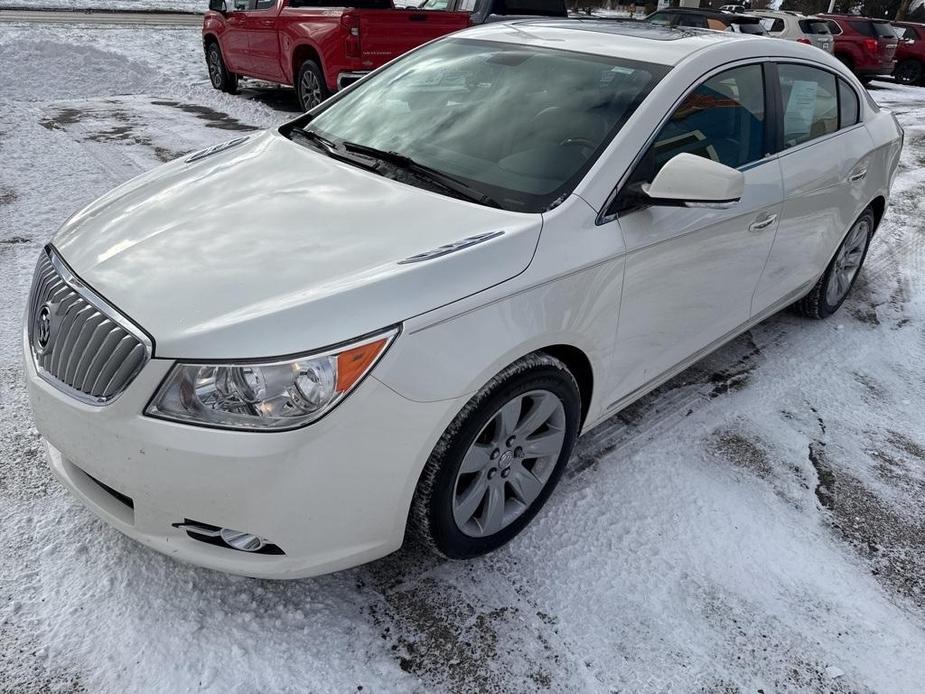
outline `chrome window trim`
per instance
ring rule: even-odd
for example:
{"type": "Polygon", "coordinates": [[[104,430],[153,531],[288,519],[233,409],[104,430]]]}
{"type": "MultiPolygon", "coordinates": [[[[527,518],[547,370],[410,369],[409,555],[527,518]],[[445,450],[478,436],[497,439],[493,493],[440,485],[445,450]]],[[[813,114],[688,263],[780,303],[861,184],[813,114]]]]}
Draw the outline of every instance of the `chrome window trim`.
{"type": "MultiPolygon", "coordinates": [[[[154,340],[109,302],[75,275],[54,247],[49,244],[43,250],[62,281],[85,301],[107,318],[138,340],[145,350],[145,358],[139,367],[127,380],[129,384],[151,359],[154,353],[154,340]]],[[[114,402],[125,390],[125,388],[108,397],[94,397],[72,387],[50,374],[40,365],[33,338],[33,328],[32,313],[34,296],[37,285],[34,279],[29,293],[28,308],[25,330],[33,365],[40,377],[58,390],[85,404],[101,407],[114,402]]]]}
{"type": "MultiPolygon", "coordinates": [[[[605,200],[596,220],[596,226],[606,225],[619,217],[618,213],[607,214],[606,212],[610,207],[634,170],[663,127],[671,117],[682,102],[696,89],[714,76],[732,69],[753,65],[757,65],[763,69],[766,63],[775,62],[773,57],[761,57],[759,58],[749,58],[725,63],[703,74],[681,94],[663,116],[644,143],[633,159],[630,165],[620,178],[617,184],[605,200]]],[[[738,169],[752,168],[776,158],[779,153],[770,153],[761,159],[743,165],[738,169]]]]}

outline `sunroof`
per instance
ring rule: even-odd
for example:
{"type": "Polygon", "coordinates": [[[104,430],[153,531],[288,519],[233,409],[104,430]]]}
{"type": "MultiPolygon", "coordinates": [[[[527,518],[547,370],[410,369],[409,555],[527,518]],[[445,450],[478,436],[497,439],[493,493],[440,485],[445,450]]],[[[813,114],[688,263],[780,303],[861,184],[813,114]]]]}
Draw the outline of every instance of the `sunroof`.
{"type": "Polygon", "coordinates": [[[602,18],[600,19],[573,19],[557,21],[553,20],[540,20],[544,26],[581,30],[662,41],[671,41],[680,39],[690,35],[688,32],[635,20],[602,18]]]}

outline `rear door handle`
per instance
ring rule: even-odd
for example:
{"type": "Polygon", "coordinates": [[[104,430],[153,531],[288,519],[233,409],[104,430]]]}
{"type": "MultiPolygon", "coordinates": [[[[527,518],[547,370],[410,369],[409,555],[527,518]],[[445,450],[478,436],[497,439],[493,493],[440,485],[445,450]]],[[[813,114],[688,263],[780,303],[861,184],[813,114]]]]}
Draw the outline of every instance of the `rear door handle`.
{"type": "Polygon", "coordinates": [[[865,178],[868,172],[868,168],[864,168],[853,173],[848,177],[849,182],[854,182],[859,181],[865,178]]]}
{"type": "Polygon", "coordinates": [[[409,20],[413,22],[422,22],[427,21],[427,16],[423,14],[413,14],[409,16],[409,20]]]}
{"type": "Polygon", "coordinates": [[[760,217],[754,222],[749,225],[749,231],[755,232],[759,232],[772,226],[777,219],[777,214],[767,214],[760,217]]]}

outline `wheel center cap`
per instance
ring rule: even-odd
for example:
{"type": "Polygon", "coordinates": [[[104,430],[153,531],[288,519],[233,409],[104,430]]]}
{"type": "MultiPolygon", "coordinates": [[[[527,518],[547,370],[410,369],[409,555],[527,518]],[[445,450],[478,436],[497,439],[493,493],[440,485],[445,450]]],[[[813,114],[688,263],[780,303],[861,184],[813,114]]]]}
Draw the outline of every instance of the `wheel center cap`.
{"type": "Polygon", "coordinates": [[[499,460],[499,466],[504,468],[510,465],[514,457],[513,452],[509,451],[505,451],[501,456],[499,460]]]}

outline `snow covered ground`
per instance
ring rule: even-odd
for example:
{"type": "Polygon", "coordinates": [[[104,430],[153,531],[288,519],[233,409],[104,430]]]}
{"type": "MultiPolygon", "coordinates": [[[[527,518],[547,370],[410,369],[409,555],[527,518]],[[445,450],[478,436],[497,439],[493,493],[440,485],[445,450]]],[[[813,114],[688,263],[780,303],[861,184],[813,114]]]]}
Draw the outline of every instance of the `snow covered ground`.
{"type": "Polygon", "coordinates": [[[84,9],[89,8],[107,10],[147,10],[204,13],[208,7],[208,0],[0,0],[0,9],[12,7],[36,9],[84,9]]]}
{"type": "Polygon", "coordinates": [[[218,94],[208,86],[197,30],[5,25],[0,33],[0,435],[0,691],[181,692],[497,692],[730,691],[922,692],[925,672],[925,90],[875,83],[873,95],[898,113],[906,129],[906,148],[891,205],[853,295],[833,321],[809,322],[785,313],[770,319],[585,437],[565,479],[540,517],[522,537],[488,558],[466,563],[442,562],[409,548],[380,562],[320,579],[281,583],[243,579],[185,566],[143,548],[98,521],[62,490],[45,468],[22,382],[20,347],[21,314],[37,252],[69,214],[118,183],[174,156],[286,118],[296,108],[290,92],[248,90],[239,97],[218,94]]]}

